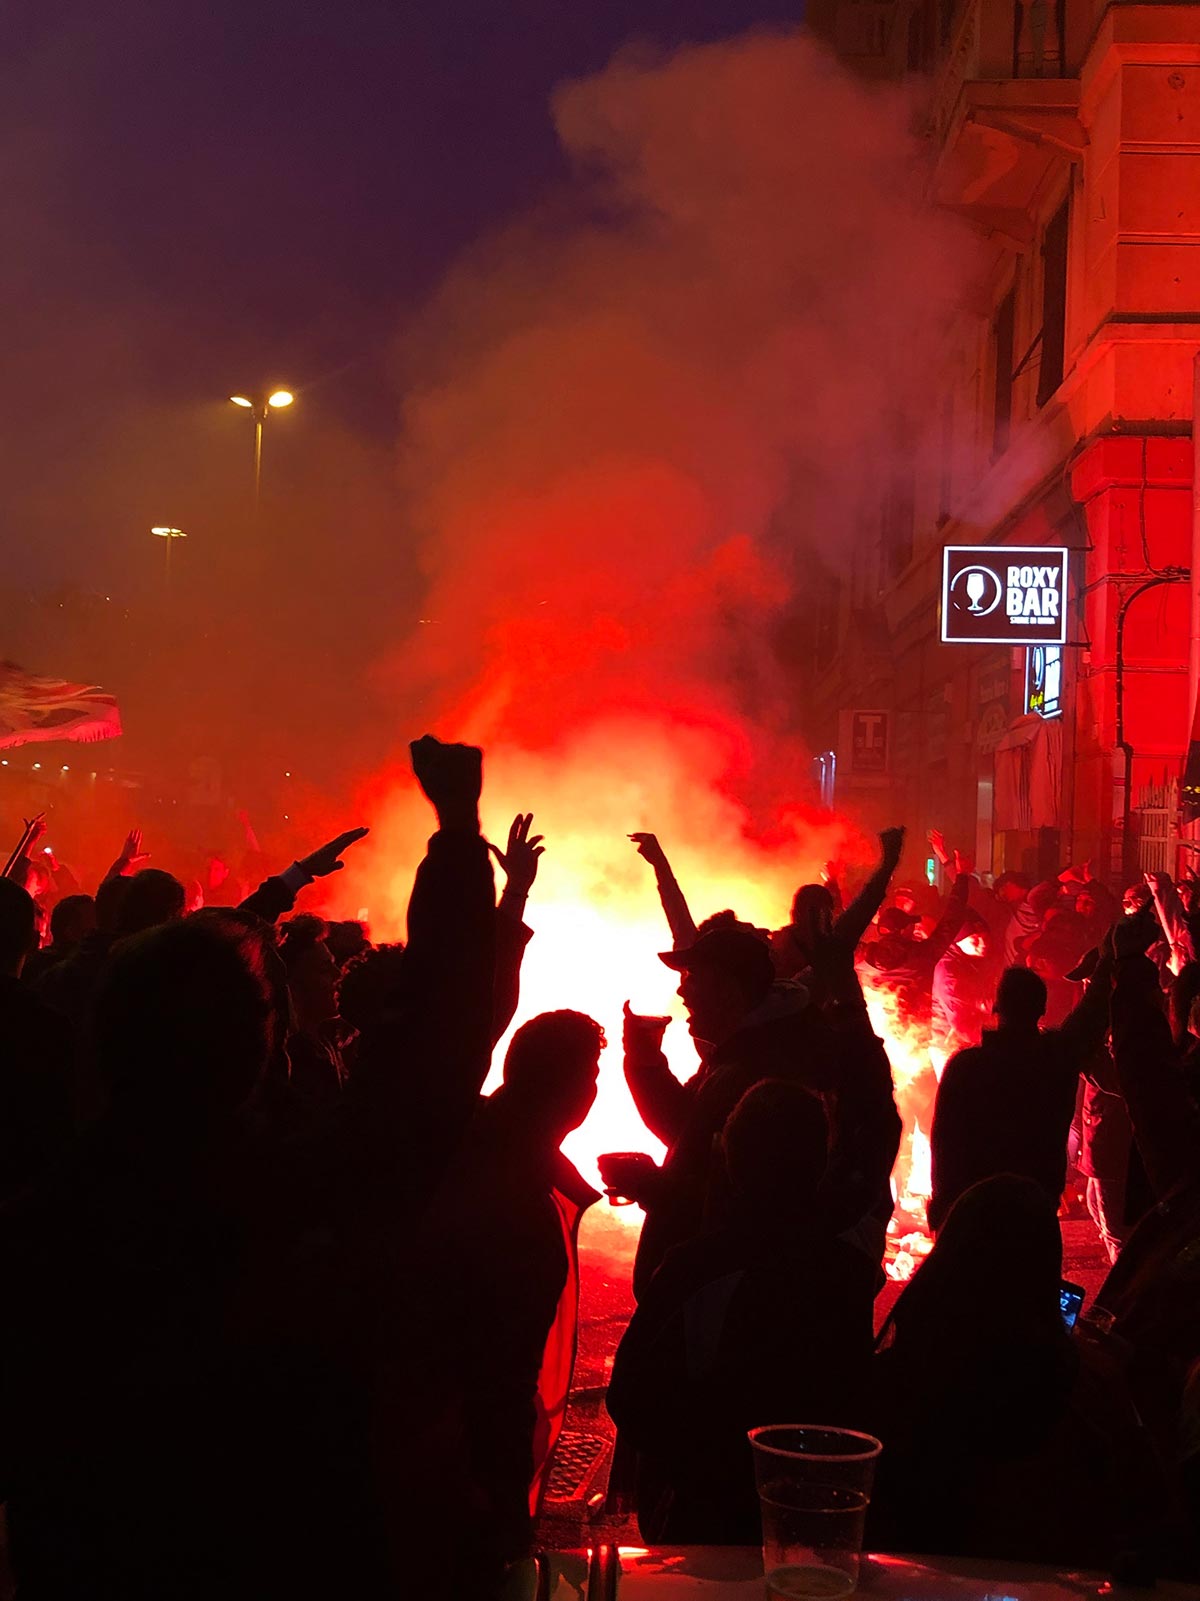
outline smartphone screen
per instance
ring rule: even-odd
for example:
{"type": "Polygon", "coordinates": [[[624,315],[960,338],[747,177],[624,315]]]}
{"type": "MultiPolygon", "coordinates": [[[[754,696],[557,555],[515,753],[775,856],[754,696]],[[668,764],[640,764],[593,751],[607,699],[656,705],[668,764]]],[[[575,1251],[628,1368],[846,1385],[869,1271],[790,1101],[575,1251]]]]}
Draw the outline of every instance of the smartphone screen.
{"type": "Polygon", "coordinates": [[[1067,1329],[1073,1329],[1084,1300],[1086,1292],[1082,1286],[1063,1279],[1060,1288],[1060,1312],[1067,1329]]]}

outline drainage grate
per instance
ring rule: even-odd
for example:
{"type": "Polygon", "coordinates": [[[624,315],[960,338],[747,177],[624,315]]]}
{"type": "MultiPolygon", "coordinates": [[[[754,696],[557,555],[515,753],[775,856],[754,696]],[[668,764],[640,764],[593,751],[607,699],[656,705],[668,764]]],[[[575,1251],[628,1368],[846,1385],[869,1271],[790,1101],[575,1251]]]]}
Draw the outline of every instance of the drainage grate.
{"type": "Polygon", "coordinates": [[[580,1500],[608,1451],[608,1440],[603,1436],[578,1433],[567,1430],[562,1433],[558,1442],[546,1492],[546,1501],[560,1503],[580,1500]]]}

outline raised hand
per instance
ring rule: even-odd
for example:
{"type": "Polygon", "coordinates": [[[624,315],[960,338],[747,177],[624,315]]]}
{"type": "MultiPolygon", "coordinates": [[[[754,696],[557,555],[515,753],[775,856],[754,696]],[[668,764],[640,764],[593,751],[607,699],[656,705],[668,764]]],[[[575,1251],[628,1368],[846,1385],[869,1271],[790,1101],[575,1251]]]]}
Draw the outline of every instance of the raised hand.
{"type": "Polygon", "coordinates": [[[423,791],[434,807],[443,827],[478,827],[478,804],[482,786],[482,752],[478,747],[444,743],[433,736],[427,735],[409,744],[414,773],[423,791]]]}
{"type": "Polygon", "coordinates": [[[900,826],[886,829],[879,836],[882,851],[884,859],[894,865],[899,862],[902,852],[906,834],[905,828],[900,826]]]}
{"type": "Polygon", "coordinates": [[[339,858],[347,848],[367,835],[370,829],[366,826],[350,830],[338,836],[298,862],[298,866],[311,877],[325,877],[343,869],[344,864],[339,858]]]}
{"type": "Polygon", "coordinates": [[[938,829],[930,829],[928,837],[930,846],[936,858],[943,867],[949,864],[951,858],[942,831],[938,829]]]}
{"type": "Polygon", "coordinates": [[[533,814],[517,814],[510,827],[506,849],[502,853],[499,848],[489,842],[488,847],[505,873],[507,882],[506,890],[525,899],[537,876],[539,860],[544,851],[543,835],[530,836],[533,814]]]}
{"type": "Polygon", "coordinates": [[[844,863],[836,860],[830,860],[825,863],[819,874],[820,881],[826,885],[839,883],[844,873],[844,863]]]}
{"type": "Polygon", "coordinates": [[[665,865],[667,859],[663,849],[655,834],[650,832],[633,832],[627,837],[634,843],[639,854],[655,868],[665,865]]]}
{"type": "Polygon", "coordinates": [[[973,874],[975,864],[973,855],[956,849],[953,853],[955,875],[960,876],[964,874],[973,874]]]}
{"type": "Polygon", "coordinates": [[[115,865],[120,876],[129,876],[136,872],[141,864],[149,860],[151,854],[142,850],[143,834],[141,828],[133,828],[127,835],[115,865]]]}
{"type": "Polygon", "coordinates": [[[626,1000],[623,1007],[623,1046],[627,1055],[652,1054],[661,1050],[664,1034],[671,1020],[668,1016],[654,1016],[635,1014],[626,1000]]]}

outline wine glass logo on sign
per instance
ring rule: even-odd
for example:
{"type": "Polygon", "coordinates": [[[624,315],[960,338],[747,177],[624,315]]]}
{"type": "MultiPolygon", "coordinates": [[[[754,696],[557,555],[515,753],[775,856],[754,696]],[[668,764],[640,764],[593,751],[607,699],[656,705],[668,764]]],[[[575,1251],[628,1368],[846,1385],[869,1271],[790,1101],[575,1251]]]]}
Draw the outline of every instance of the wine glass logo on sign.
{"type": "Polygon", "coordinates": [[[986,617],[997,608],[1002,597],[1003,587],[999,576],[987,566],[972,566],[961,569],[955,576],[951,585],[951,597],[956,608],[978,618],[986,617]]]}

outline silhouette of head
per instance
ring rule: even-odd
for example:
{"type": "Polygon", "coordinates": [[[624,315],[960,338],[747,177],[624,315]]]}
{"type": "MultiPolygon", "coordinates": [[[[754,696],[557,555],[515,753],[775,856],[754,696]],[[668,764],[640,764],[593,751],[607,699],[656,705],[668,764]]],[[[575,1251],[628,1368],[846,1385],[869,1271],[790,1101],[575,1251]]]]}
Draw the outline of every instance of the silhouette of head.
{"type": "Polygon", "coordinates": [[[338,967],[344,969],[346,964],[370,949],[370,944],[363,924],[358,921],[351,920],[330,923],[327,928],[326,944],[338,967]]]}
{"type": "Polygon", "coordinates": [[[255,1087],[275,1043],[278,1010],[269,961],[269,937],[262,925],[214,911],[163,924],[132,937],[115,946],[97,994],[92,1021],[92,1044],[96,1065],[116,1112],[151,1121],[180,1117],[210,1121],[237,1109],[255,1087]]]}
{"type": "Polygon", "coordinates": [[[898,1332],[912,1334],[915,1342],[977,1341],[981,1334],[1000,1335],[997,1327],[984,1328],[979,1318],[963,1318],[964,1308],[987,1308],[992,1325],[1041,1329],[1053,1339],[1066,1338],[1058,1309],[1062,1269],[1062,1243],[1056,1201],[1034,1181],[1022,1176],[1002,1173],[972,1186],[955,1202],[938,1233],[935,1248],[899,1298],[892,1316],[898,1332]],[[995,1295],[996,1242],[1004,1243],[1004,1295],[995,1295]]]}
{"type": "Polygon", "coordinates": [[[1152,898],[1151,888],[1143,882],[1131,885],[1124,891],[1122,899],[1122,910],[1125,916],[1133,916],[1149,904],[1152,898]]]}
{"type": "Polygon", "coordinates": [[[768,995],[775,976],[769,948],[756,934],[742,927],[721,927],[702,935],[689,949],[660,954],[660,961],[682,975],[678,991],[689,1014],[689,1028],[695,1038],[719,1045],[768,995]]]}
{"type": "Polygon", "coordinates": [[[95,897],[97,931],[106,937],[114,937],[119,914],[129,883],[128,879],[118,876],[106,879],[100,884],[95,897]]]}
{"type": "Polygon", "coordinates": [[[1005,871],[997,877],[994,884],[994,893],[999,900],[1009,905],[1016,905],[1024,899],[1032,886],[1027,875],[1013,871],[1005,871]]]}
{"type": "Polygon", "coordinates": [[[51,914],[50,929],[53,945],[59,949],[66,949],[78,944],[86,935],[94,930],[97,924],[96,902],[88,894],[77,894],[65,897],[57,903],[51,914]]]}
{"type": "Polygon", "coordinates": [[[13,977],[19,976],[26,960],[37,947],[37,910],[32,896],[11,878],[0,878],[0,973],[13,977]]]}
{"type": "Polygon", "coordinates": [[[915,939],[915,930],[921,919],[915,913],[904,911],[898,905],[882,909],[878,918],[878,926],[882,937],[915,939]]]}
{"type": "Polygon", "coordinates": [[[960,952],[974,958],[982,958],[988,953],[988,929],[986,923],[976,915],[968,913],[955,943],[960,952]]]}
{"type": "Polygon", "coordinates": [[[327,926],[322,919],[308,914],[299,914],[284,925],[280,951],[286,971],[297,1024],[301,1030],[313,1030],[337,1017],[339,968],[326,943],[327,926]]]}
{"type": "Polygon", "coordinates": [[[396,998],[400,984],[405,952],[404,944],[396,943],[370,948],[350,962],[342,976],[338,993],[338,1008],[343,1021],[359,1031],[372,1027],[381,1020],[387,1007],[396,998]]]}
{"type": "Polygon", "coordinates": [[[1009,967],[1001,976],[997,989],[993,1010],[1001,1026],[1027,1030],[1036,1029],[1046,1011],[1048,997],[1045,983],[1041,976],[1027,968],[1009,967]]]}
{"type": "Polygon", "coordinates": [[[802,946],[811,947],[821,937],[827,935],[832,931],[834,920],[834,902],[831,892],[824,884],[815,883],[801,886],[796,893],[791,908],[791,922],[795,936],[802,946]]]}
{"type": "Polygon", "coordinates": [[[183,917],[185,903],[185,892],[182,883],[172,875],[161,869],[147,868],[122,881],[124,889],[115,911],[114,932],[117,938],[123,938],[183,917]]]}
{"type": "Polygon", "coordinates": [[[743,1095],[726,1122],[723,1133],[724,1160],[735,1210],[750,1222],[794,1222],[810,1210],[827,1165],[829,1132],[827,1118],[821,1101],[801,1085],[780,1080],[762,1080],[743,1095]]]}
{"type": "Polygon", "coordinates": [[[546,1132],[556,1143],[584,1121],[595,1100],[600,1054],[607,1042],[602,1027],[586,1014],[564,1010],[538,1015],[518,1029],[510,1042],[503,1069],[503,1085],[510,1101],[519,1101],[527,1109],[531,1124],[546,1132]]]}

